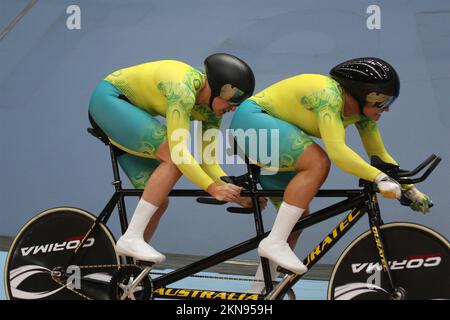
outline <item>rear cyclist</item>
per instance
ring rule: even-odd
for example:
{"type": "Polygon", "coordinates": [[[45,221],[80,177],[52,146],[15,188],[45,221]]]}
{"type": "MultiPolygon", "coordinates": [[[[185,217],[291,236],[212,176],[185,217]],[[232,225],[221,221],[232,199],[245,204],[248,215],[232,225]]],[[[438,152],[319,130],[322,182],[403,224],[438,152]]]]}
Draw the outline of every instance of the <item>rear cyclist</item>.
{"type": "Polygon", "coordinates": [[[180,61],[168,60],[151,62],[119,70],[111,74],[98,84],[91,98],[89,108],[90,119],[94,127],[100,128],[109,138],[112,144],[122,150],[123,154],[118,157],[119,163],[135,188],[145,189],[126,231],[116,244],[116,254],[130,256],[140,260],[158,263],[165,260],[165,256],[154,249],[147,243],[156,229],[161,216],[168,206],[168,195],[179,178],[184,175],[215,198],[221,200],[239,203],[244,206],[251,205],[249,199],[239,197],[241,188],[221,181],[220,177],[226,175],[217,162],[214,156],[207,161],[197,162],[188,150],[188,140],[178,134],[180,129],[189,132],[190,120],[201,120],[203,132],[220,127],[222,115],[228,111],[234,111],[237,105],[253,94],[255,83],[254,74],[249,66],[239,58],[228,54],[213,54],[205,59],[205,74],[180,61]],[[167,128],[157,120],[156,116],[166,117],[167,128]],[[174,161],[174,156],[180,157],[183,161],[174,161]]]}
{"type": "MultiPolygon", "coordinates": [[[[264,189],[285,189],[283,200],[279,206],[277,217],[269,236],[261,241],[258,248],[259,255],[271,261],[272,276],[277,265],[297,274],[303,274],[308,270],[292,250],[296,243],[300,233],[290,233],[301,216],[307,213],[309,204],[327,177],[330,167],[330,159],[340,168],[350,174],[366,180],[375,182],[383,196],[389,198],[399,198],[402,192],[412,201],[411,208],[417,211],[428,212],[431,204],[430,198],[419,191],[412,185],[402,186],[382,172],[368,163],[345,144],[345,128],[353,123],[357,128],[368,156],[376,155],[385,162],[397,165],[396,161],[389,155],[384,146],[376,123],[384,112],[388,112],[391,104],[398,97],[400,86],[398,75],[392,66],[381,59],[368,57],[350,60],[339,64],[330,71],[331,77],[317,74],[303,74],[289,78],[274,84],[245,101],[234,114],[231,125],[239,146],[253,162],[267,169],[278,171],[273,175],[261,175],[261,184],[264,189]],[[268,154],[271,149],[269,137],[265,152],[258,151],[254,159],[249,152],[249,145],[237,136],[238,129],[266,129],[270,134],[270,129],[279,130],[279,164],[276,168],[272,163],[260,163],[259,154],[268,154]],[[322,138],[326,151],[312,141],[311,136],[322,138]]],[[[262,272],[260,265],[255,278],[261,278],[262,272]]],[[[258,140],[258,149],[262,147],[258,140]]]]}

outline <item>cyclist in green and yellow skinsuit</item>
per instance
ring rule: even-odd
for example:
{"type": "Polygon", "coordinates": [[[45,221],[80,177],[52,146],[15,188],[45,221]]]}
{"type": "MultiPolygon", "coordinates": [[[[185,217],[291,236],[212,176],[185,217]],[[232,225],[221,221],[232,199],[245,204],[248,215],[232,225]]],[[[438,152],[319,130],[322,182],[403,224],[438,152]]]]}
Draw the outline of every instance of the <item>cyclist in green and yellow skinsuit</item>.
{"type": "Polygon", "coordinates": [[[237,202],[244,206],[251,205],[248,200],[239,196],[241,188],[221,181],[219,177],[227,175],[217,162],[214,155],[198,164],[188,148],[190,140],[189,129],[191,120],[201,121],[203,132],[213,129],[218,130],[222,116],[225,112],[234,110],[239,103],[252,95],[255,84],[254,76],[250,67],[242,60],[229,54],[214,54],[205,59],[205,74],[180,61],[168,60],[151,62],[119,70],[107,76],[96,88],[90,100],[89,113],[93,125],[98,126],[109,138],[112,144],[125,152],[117,158],[119,163],[135,187],[145,189],[126,232],[116,243],[116,252],[121,255],[131,256],[139,260],[154,262],[162,262],[166,257],[147,244],[168,204],[168,195],[179,178],[183,175],[219,200],[237,202]],[[157,120],[156,116],[166,117],[167,128],[157,120]]]}
{"type": "MultiPolygon", "coordinates": [[[[379,58],[360,58],[344,62],[331,70],[331,77],[317,74],[303,74],[286,79],[274,84],[245,101],[234,114],[231,126],[238,146],[243,150],[250,160],[264,168],[277,171],[274,175],[261,175],[261,185],[266,189],[285,189],[283,200],[279,207],[276,220],[269,236],[261,241],[257,252],[272,261],[272,270],[276,264],[299,275],[308,270],[291,249],[296,243],[299,233],[290,235],[293,227],[300,217],[308,211],[309,204],[327,177],[330,167],[330,160],[347,173],[369,181],[374,181],[383,196],[390,198],[399,198],[402,191],[401,186],[382,172],[365,161],[345,143],[345,128],[353,124],[357,127],[368,156],[379,156],[385,163],[398,164],[385,149],[376,123],[383,112],[389,111],[389,106],[399,94],[399,80],[396,72],[389,64],[379,58]],[[255,135],[259,141],[249,142],[239,137],[247,130],[256,130],[266,129],[268,133],[265,143],[261,144],[264,135],[255,135]],[[279,138],[277,149],[279,157],[274,157],[270,135],[277,131],[279,138]],[[322,139],[326,152],[312,140],[312,136],[322,139]],[[271,153],[271,161],[262,164],[261,156],[271,153]],[[258,145],[258,152],[252,155],[251,148],[252,143],[258,145]]],[[[403,186],[403,193],[413,201],[412,208],[424,212],[428,212],[432,201],[412,185],[403,186]]],[[[261,277],[260,267],[256,276],[261,277]]]]}

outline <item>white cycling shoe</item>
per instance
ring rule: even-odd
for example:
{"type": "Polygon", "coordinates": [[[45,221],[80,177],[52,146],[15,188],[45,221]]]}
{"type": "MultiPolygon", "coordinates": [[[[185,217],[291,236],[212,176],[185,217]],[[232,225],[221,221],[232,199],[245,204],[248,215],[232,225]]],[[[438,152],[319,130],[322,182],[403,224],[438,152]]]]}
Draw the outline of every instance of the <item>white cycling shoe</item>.
{"type": "Polygon", "coordinates": [[[273,240],[268,237],[262,240],[259,245],[258,250],[258,254],[262,257],[266,258],[272,261],[279,266],[287,270],[299,275],[304,274],[308,270],[306,266],[301,262],[289,246],[287,242],[278,240],[273,240]]]}
{"type": "Polygon", "coordinates": [[[133,257],[137,260],[156,263],[161,263],[165,261],[166,257],[162,254],[157,251],[153,248],[141,238],[129,238],[124,235],[117,242],[115,246],[115,250],[118,255],[133,257]]]}

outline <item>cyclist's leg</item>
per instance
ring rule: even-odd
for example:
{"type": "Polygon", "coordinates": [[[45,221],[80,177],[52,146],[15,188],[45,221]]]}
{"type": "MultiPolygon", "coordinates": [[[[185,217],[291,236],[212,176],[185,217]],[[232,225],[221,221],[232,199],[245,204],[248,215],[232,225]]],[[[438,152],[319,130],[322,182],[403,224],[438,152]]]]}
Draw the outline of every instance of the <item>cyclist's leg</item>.
{"type": "Polygon", "coordinates": [[[120,166],[130,181],[134,188],[139,189],[144,189],[147,181],[150,176],[159,164],[159,161],[156,159],[145,158],[132,155],[128,153],[125,153],[117,157],[120,166]]]}
{"type": "MultiPolygon", "coordinates": [[[[269,155],[273,162],[266,164],[270,167],[271,171],[261,170],[260,182],[262,187],[267,190],[274,189],[284,189],[292,178],[296,175],[294,167],[295,157],[299,156],[294,151],[301,151],[301,144],[295,143],[293,148],[285,148],[289,145],[292,145],[292,141],[298,141],[298,134],[296,128],[284,122],[265,113],[260,106],[251,101],[247,100],[239,108],[235,113],[230,128],[235,131],[233,133],[240,149],[244,151],[245,155],[262,166],[262,154],[269,155]],[[257,143],[250,141],[245,141],[238,138],[238,130],[245,130],[248,136],[252,135],[251,130],[259,130],[253,136],[257,138],[257,143]],[[279,137],[283,137],[283,143],[272,146],[272,130],[275,130],[279,137]],[[260,129],[266,130],[269,137],[266,142],[260,140],[260,129]],[[288,142],[284,141],[285,137],[293,137],[288,142]],[[281,166],[285,171],[275,172],[281,166]],[[250,149],[256,146],[256,150],[250,149]]],[[[264,288],[262,267],[259,263],[255,276],[255,280],[259,280],[251,285],[248,291],[255,293],[260,293],[264,288]]],[[[275,280],[278,275],[276,270],[277,264],[270,260],[270,268],[272,280],[275,280]]],[[[277,213],[282,201],[282,198],[272,198],[270,199],[276,208],[277,213]]],[[[300,233],[290,235],[290,243],[294,246],[300,233]]]]}
{"type": "MultiPolygon", "coordinates": [[[[128,102],[116,87],[103,80],[97,87],[92,95],[89,107],[89,111],[94,120],[108,136],[113,144],[130,154],[141,157],[152,159],[156,159],[160,147],[166,138],[166,128],[148,113],[128,102]]],[[[133,256],[137,259],[158,262],[164,261],[165,257],[150,246],[144,240],[144,231],[157,211],[163,209],[163,205],[167,202],[167,196],[157,203],[150,202],[146,195],[147,183],[143,195],[138,204],[126,232],[118,241],[116,245],[117,254],[133,256]]],[[[160,167],[166,165],[162,162],[153,173],[157,172],[160,167]]],[[[170,170],[167,174],[167,178],[174,172],[170,170]]],[[[172,180],[178,180],[180,175],[176,175],[172,180]]],[[[150,224],[150,228],[156,228],[150,224]]]]}
{"type": "Polygon", "coordinates": [[[236,139],[239,146],[243,149],[250,159],[261,164],[260,155],[272,153],[278,151],[278,158],[274,163],[273,154],[269,162],[264,163],[269,169],[281,171],[298,171],[295,177],[291,179],[286,189],[283,200],[272,230],[268,237],[261,242],[258,249],[260,255],[274,261],[281,266],[298,274],[304,273],[307,269],[290,248],[286,241],[290,234],[294,225],[305,212],[312,198],[316,193],[328,174],[329,166],[328,158],[321,148],[315,144],[307,134],[293,125],[264,113],[258,105],[252,101],[246,100],[235,114],[231,125],[231,129],[265,129],[272,133],[271,129],[278,130],[278,135],[282,141],[278,141],[278,148],[272,151],[270,138],[266,144],[268,150],[261,150],[263,145],[258,134],[258,153],[252,157],[250,150],[251,144],[236,139]]]}
{"type": "MultiPolygon", "coordinates": [[[[279,172],[275,174],[268,175],[262,174],[260,177],[260,184],[264,190],[284,190],[292,179],[296,176],[297,172],[295,171],[288,171],[286,172],[279,172]]],[[[302,230],[297,231],[293,231],[290,235],[287,241],[292,249],[294,249],[296,245],[302,230]]],[[[283,198],[279,197],[271,197],[270,200],[278,212],[282,203],[283,198]]],[[[309,213],[309,208],[307,207],[303,215],[304,216],[309,213]]]]}
{"type": "Polygon", "coordinates": [[[268,237],[261,241],[258,248],[258,253],[262,256],[267,258],[275,262],[284,268],[298,274],[302,274],[308,271],[306,267],[289,247],[286,241],[294,226],[298,220],[306,211],[311,201],[328,175],[330,164],[329,160],[325,153],[320,147],[315,144],[309,144],[303,151],[296,161],[295,168],[298,173],[289,182],[285,190],[282,203],[278,212],[276,220],[268,237]]]}
{"type": "MultiPolygon", "coordinates": [[[[142,197],[146,201],[157,205],[158,209],[155,213],[156,216],[161,210],[161,214],[165,211],[169,203],[168,194],[182,175],[181,171],[178,168],[173,162],[171,158],[168,143],[166,140],[159,147],[157,151],[157,157],[159,164],[149,178],[146,183],[142,197]]],[[[145,233],[145,239],[149,239],[153,234],[157,226],[156,222],[160,220],[156,217],[153,224],[153,220],[149,221],[151,222],[145,233]]]]}
{"type": "MultiPolygon", "coordinates": [[[[144,189],[150,176],[160,163],[155,159],[143,158],[126,153],[118,156],[118,162],[132,184],[137,189],[144,189]]],[[[158,210],[154,213],[149,222],[144,233],[144,240],[149,243],[159,223],[161,217],[167,208],[169,203],[169,198],[166,202],[159,206],[158,210]]]]}
{"type": "Polygon", "coordinates": [[[328,175],[330,168],[330,161],[325,151],[321,147],[316,144],[313,144],[308,146],[296,161],[295,168],[298,173],[289,183],[286,188],[283,200],[299,207],[307,207],[316,194],[328,175]]]}
{"type": "Polygon", "coordinates": [[[283,201],[272,229],[268,237],[262,240],[258,248],[258,253],[262,256],[274,261],[284,268],[298,274],[306,273],[307,268],[297,257],[287,244],[286,241],[294,226],[298,220],[306,211],[311,201],[328,175],[330,164],[328,157],[320,147],[314,144],[310,144],[304,150],[295,163],[295,169],[299,172],[290,181],[287,186],[284,193],[283,201]]]}
{"type": "MultiPolygon", "coordinates": [[[[288,171],[286,172],[279,172],[275,174],[269,174],[271,175],[263,174],[260,177],[260,184],[264,190],[284,190],[291,179],[296,175],[296,171],[288,171]]],[[[254,279],[258,280],[252,284],[248,290],[248,292],[255,293],[261,293],[265,288],[263,281],[264,280],[262,268],[262,264],[259,263],[254,279]]],[[[292,249],[294,249],[300,235],[301,231],[296,231],[291,233],[287,241],[292,249]]],[[[278,278],[279,274],[277,271],[277,265],[273,261],[269,261],[270,271],[272,281],[274,281],[278,278]]],[[[277,213],[283,200],[281,197],[271,197],[270,200],[274,206],[277,213]]]]}
{"type": "Polygon", "coordinates": [[[156,228],[159,219],[156,215],[163,212],[167,208],[168,200],[168,194],[181,176],[181,173],[176,166],[171,160],[167,142],[163,142],[158,149],[157,157],[161,162],[150,176],[146,183],[143,194],[133,215],[133,217],[126,232],[118,241],[116,245],[116,252],[121,255],[131,256],[139,260],[148,261],[156,263],[165,261],[165,256],[158,252],[145,242],[144,237],[152,235],[156,228]],[[161,156],[167,153],[169,157],[161,156]],[[147,225],[147,235],[144,234],[147,225]]]}

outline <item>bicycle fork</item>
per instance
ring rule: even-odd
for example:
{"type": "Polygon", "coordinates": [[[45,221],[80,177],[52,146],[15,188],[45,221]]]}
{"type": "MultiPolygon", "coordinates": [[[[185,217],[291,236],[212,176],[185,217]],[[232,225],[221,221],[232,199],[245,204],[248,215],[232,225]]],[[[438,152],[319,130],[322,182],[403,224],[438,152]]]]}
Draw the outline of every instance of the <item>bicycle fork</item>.
{"type": "MultiPolygon", "coordinates": [[[[386,277],[389,290],[389,292],[393,300],[401,300],[405,298],[405,293],[403,288],[395,286],[394,282],[387,258],[385,242],[382,236],[382,231],[380,227],[383,223],[381,216],[376,193],[373,193],[368,203],[369,207],[368,213],[369,217],[369,222],[371,231],[376,247],[378,255],[382,270],[381,269],[382,274],[386,277]]],[[[379,272],[376,269],[375,272],[379,272]]]]}

